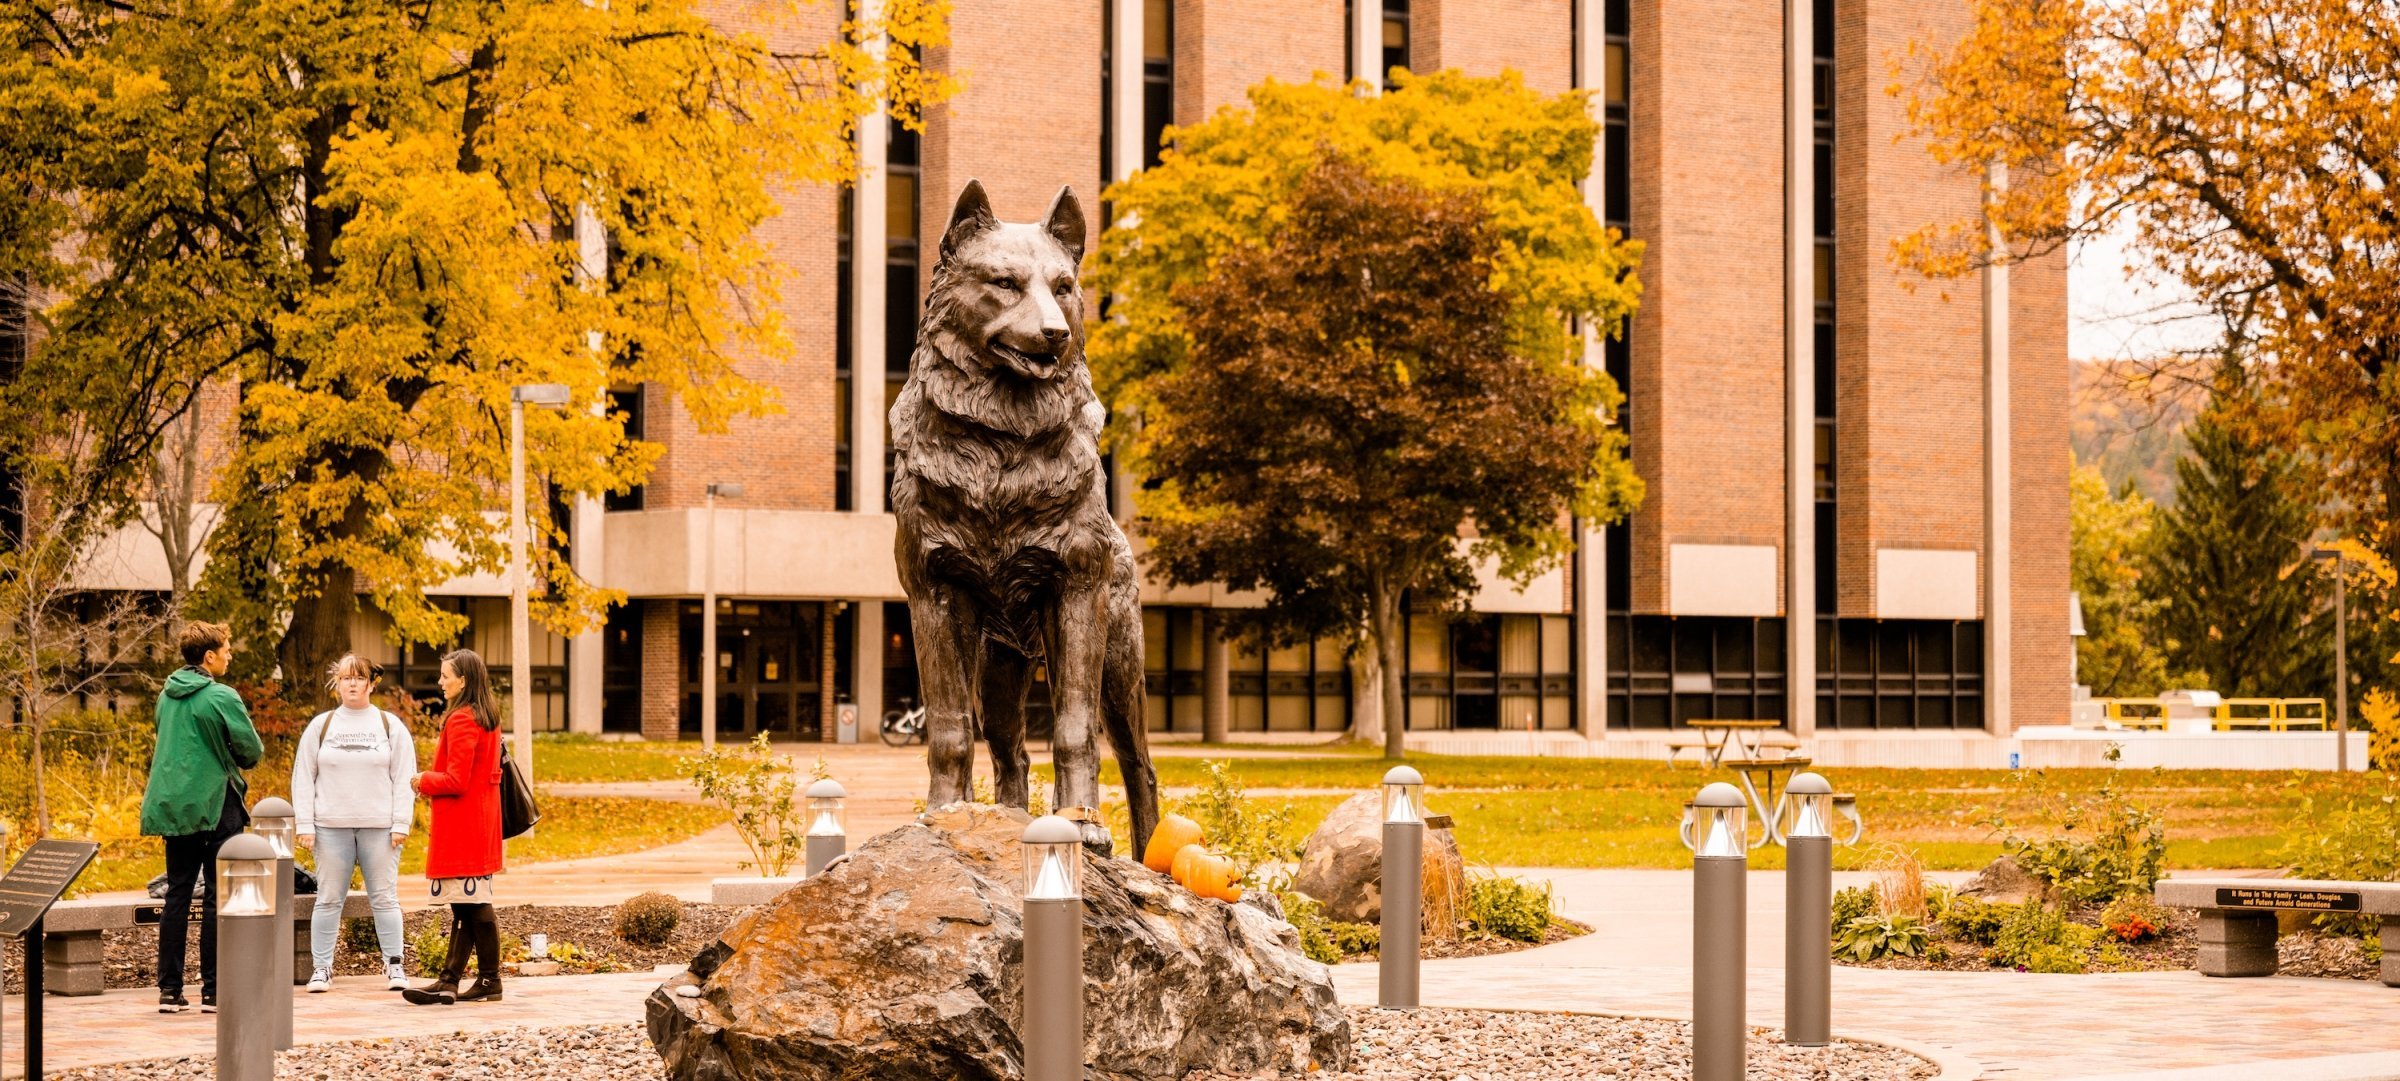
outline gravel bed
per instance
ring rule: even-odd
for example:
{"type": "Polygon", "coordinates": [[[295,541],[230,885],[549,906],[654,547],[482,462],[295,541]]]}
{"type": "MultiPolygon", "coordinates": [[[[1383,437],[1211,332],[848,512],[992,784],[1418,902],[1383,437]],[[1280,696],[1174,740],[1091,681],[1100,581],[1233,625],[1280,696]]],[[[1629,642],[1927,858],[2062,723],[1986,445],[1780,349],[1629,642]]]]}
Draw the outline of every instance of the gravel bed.
{"type": "MultiPolygon", "coordinates": [[[[666,944],[654,947],[634,946],[615,937],[613,930],[614,906],[503,906],[496,911],[502,932],[522,938],[536,932],[546,933],[551,943],[572,942],[600,962],[581,971],[641,970],[665,963],[685,964],[743,912],[741,907],[686,903],[682,920],[666,944]]],[[[104,934],[104,986],[113,989],[153,987],[156,981],[157,927],[148,925],[104,934]]],[[[382,972],[380,956],[336,946],[336,975],[373,975],[382,972]]],[[[14,939],[7,939],[7,994],[22,994],[21,945],[14,939]]],[[[447,926],[447,909],[428,909],[408,914],[403,930],[412,937],[428,925],[447,926]]],[[[198,928],[193,927],[187,939],[186,989],[198,986],[198,928]]],[[[417,976],[414,951],[405,951],[412,978],[417,976]]]]}
{"type": "MultiPolygon", "coordinates": [[[[1400,1014],[1350,1007],[1356,1049],[1350,1072],[1304,1074],[1311,1081],[1681,1081],[1689,1076],[1688,1024],[1629,1020],[1574,1015],[1429,1009],[1400,1014]]],[[[342,1081],[365,1077],[404,1077],[414,1081],[491,1078],[518,1081],[588,1081],[661,1077],[659,1061],[640,1025],[619,1025],[492,1032],[304,1047],[278,1054],[276,1076],[284,1081],[342,1081]]],[[[1842,1043],[1820,1048],[1784,1047],[1771,1031],[1759,1030],[1751,1041],[1747,1077],[1753,1081],[1922,1081],[1938,1075],[1934,1064],[1906,1053],[1876,1046],[1842,1043]]],[[[214,1077],[208,1058],[186,1058],[74,1070],[56,1076],[62,1081],[197,1081],[214,1077]]],[[[1265,1081],[1231,1075],[1194,1073],[1184,1081],[1265,1081]]]]}

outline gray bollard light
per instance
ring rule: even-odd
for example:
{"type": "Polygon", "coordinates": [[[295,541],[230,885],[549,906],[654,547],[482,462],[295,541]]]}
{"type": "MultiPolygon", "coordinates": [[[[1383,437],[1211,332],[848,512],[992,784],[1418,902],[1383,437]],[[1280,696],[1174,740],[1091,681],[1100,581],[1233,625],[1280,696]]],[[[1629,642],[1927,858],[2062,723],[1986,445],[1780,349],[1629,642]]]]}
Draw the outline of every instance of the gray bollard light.
{"type": "Polygon", "coordinates": [[[1422,800],[1423,777],[1415,769],[1402,765],[1391,768],[1382,779],[1384,798],[1381,861],[1381,923],[1379,935],[1379,1007],[1392,1010],[1412,1010],[1418,1008],[1422,904],[1424,823],[1422,800]]]}
{"type": "Polygon", "coordinates": [[[259,801],[252,810],[252,829],[272,847],[279,864],[275,882],[277,911],[283,932],[279,947],[292,971],[285,973],[289,981],[275,1000],[275,1046],[278,1051],[293,1047],[293,997],[288,987],[305,981],[295,957],[297,934],[294,896],[296,813],[290,802],[278,797],[268,797],[259,801]]]}
{"type": "Polygon", "coordinates": [[[1747,836],[1747,806],[1741,790],[1720,781],[1705,786],[1686,809],[1681,828],[1682,842],[1695,853],[1694,873],[1692,1081],[1741,1081],[1746,1069],[1745,975],[1747,836]]]}
{"type": "MultiPolygon", "coordinates": [[[[1800,1046],[1823,1046],[1830,1042],[1831,926],[1831,850],[1836,842],[1832,834],[1835,800],[1832,785],[1819,774],[1804,771],[1789,782],[1777,808],[1779,832],[1784,838],[1787,855],[1785,1042],[1800,1046]]],[[[1848,815],[1854,827],[1843,844],[1855,844],[1861,830],[1853,808],[1848,815]]]]}
{"type": "Polygon", "coordinates": [[[242,833],[227,839],[216,852],[216,875],[220,894],[217,914],[219,961],[215,1075],[218,1081],[272,1081],[276,1046],[274,999],[290,1000],[289,988],[278,979],[278,969],[288,965],[288,927],[276,934],[289,915],[278,906],[274,879],[281,865],[270,842],[256,834],[242,833]]]}
{"type": "Polygon", "coordinates": [[[814,878],[834,859],[846,854],[846,789],[829,778],[816,781],[805,792],[810,823],[805,836],[804,878],[814,878]]]}
{"type": "Polygon", "coordinates": [[[1024,964],[1022,1037],[1025,1081],[1081,1081],[1084,1077],[1084,985],[1083,974],[1082,829],[1061,816],[1046,815],[1031,822],[1022,837],[1024,861],[1024,964]]]}

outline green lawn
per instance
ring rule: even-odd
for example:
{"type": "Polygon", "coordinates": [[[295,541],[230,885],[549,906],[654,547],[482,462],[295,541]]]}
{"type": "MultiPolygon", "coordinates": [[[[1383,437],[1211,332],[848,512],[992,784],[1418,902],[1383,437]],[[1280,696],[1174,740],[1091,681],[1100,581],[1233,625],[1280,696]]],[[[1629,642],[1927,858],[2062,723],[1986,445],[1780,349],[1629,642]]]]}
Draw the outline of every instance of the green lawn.
{"type": "MultiPolygon", "coordinates": [[[[1855,768],[1825,770],[1839,789],[1856,794],[1870,840],[1906,845],[1929,869],[1976,869],[2000,853],[1989,821],[1998,813],[2031,829],[2056,813],[2062,796],[2089,796],[2112,776],[2127,799],[2163,815],[2170,868],[2271,867],[2310,799],[2320,808],[2345,796],[2386,798],[2393,784],[2380,776],[2234,771],[2063,770],[2032,772],[1855,768]]],[[[1708,780],[1732,780],[1733,774],[1634,761],[1418,755],[1410,760],[1427,778],[1429,809],[1455,816],[1458,840],[1469,861],[1502,865],[1581,867],[1679,867],[1689,860],[1675,833],[1682,802],[1708,780]]],[[[1312,790],[1286,799],[1310,822],[1350,792],[1370,791],[1388,767],[1380,757],[1318,756],[1225,760],[1245,790],[1312,790]]],[[[1206,758],[1162,758],[1155,763],[1163,786],[1200,785],[1206,758]]],[[[1871,844],[1839,853],[1841,866],[1862,867],[1875,856],[1871,844]]],[[[1758,867],[1780,867],[1781,849],[1761,848],[1752,854],[1758,867]]],[[[1105,762],[1103,781],[1118,783],[1114,762],[1105,762]]]]}
{"type": "Polygon", "coordinates": [[[548,733],[536,734],[534,757],[537,784],[588,782],[689,780],[688,760],[698,754],[698,745],[678,742],[603,741],[586,734],[548,733]]]}

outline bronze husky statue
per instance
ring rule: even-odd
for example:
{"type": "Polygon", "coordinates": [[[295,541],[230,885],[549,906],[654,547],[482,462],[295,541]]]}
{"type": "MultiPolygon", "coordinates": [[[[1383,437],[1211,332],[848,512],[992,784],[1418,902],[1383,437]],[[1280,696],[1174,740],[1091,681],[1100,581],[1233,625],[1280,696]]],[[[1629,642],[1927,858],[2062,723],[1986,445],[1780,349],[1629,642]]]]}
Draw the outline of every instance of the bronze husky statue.
{"type": "Polygon", "coordinates": [[[1135,563],[1126,537],[1109,514],[1098,441],[1105,414],[1092,389],[1084,357],[1083,303],[1077,282],[1087,223],[1072,190],[1062,187],[1040,224],[999,222],[980,183],[968,181],[943,235],[907,380],[889,415],[896,460],[892,481],[898,572],[909,599],[928,730],[931,807],[969,798],[977,729],[989,745],[999,803],[1024,809],[1028,803],[1024,704],[1035,664],[1045,665],[1054,712],[1055,812],[1080,821],[1086,845],[1105,853],[1112,841],[1101,818],[1095,724],[1104,726],[1124,778],[1137,857],[1158,821],[1156,779],[1149,760],[1142,707],[1144,650],[1135,563]]]}

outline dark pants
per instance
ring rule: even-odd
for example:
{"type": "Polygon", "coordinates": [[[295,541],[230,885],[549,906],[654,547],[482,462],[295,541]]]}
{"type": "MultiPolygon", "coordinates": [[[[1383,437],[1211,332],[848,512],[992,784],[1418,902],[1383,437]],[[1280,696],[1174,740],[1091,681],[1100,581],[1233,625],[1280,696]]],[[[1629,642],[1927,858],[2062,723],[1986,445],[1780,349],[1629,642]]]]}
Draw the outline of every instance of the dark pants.
{"type": "Polygon", "coordinates": [[[225,839],[243,831],[248,821],[247,810],[229,784],[218,822],[213,830],[164,838],[168,881],[159,928],[158,988],[164,993],[182,991],[188,927],[195,882],[201,883],[200,965],[203,995],[213,995],[216,985],[216,930],[217,884],[214,865],[216,852],[225,839]]]}

